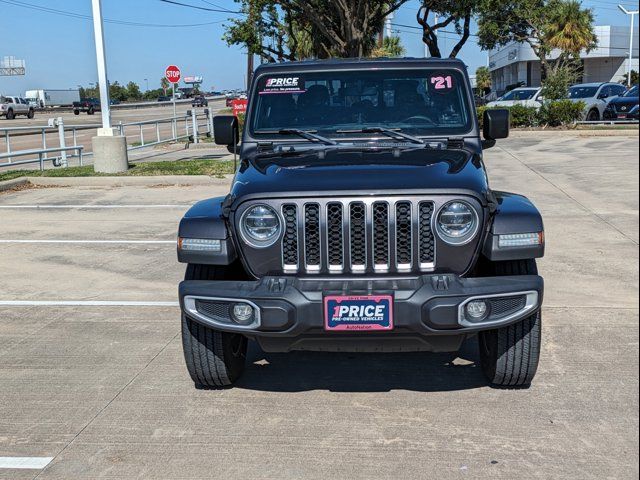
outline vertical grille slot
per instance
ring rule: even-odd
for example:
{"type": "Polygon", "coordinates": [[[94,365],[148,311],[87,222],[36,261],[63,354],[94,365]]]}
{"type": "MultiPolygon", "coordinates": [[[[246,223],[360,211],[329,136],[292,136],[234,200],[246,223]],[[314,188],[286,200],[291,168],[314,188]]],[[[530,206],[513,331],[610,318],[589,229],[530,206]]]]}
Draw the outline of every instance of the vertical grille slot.
{"type": "Polygon", "coordinates": [[[343,241],[343,208],[341,203],[332,202],[327,205],[327,247],[328,267],[330,272],[341,272],[344,266],[343,241]]]}
{"type": "Polygon", "coordinates": [[[366,261],[367,255],[366,250],[366,209],[364,203],[358,202],[350,203],[349,220],[351,270],[355,273],[361,273],[366,271],[366,261]]]}
{"type": "Polygon", "coordinates": [[[377,271],[387,271],[389,268],[389,205],[385,202],[376,202],[373,206],[373,249],[374,269],[377,271]]]}
{"type": "Polygon", "coordinates": [[[410,271],[412,263],[412,230],[411,203],[407,201],[396,202],[396,264],[398,271],[410,271]]]}
{"type": "Polygon", "coordinates": [[[305,207],[305,223],[304,228],[305,236],[304,240],[305,254],[305,261],[307,272],[316,273],[320,271],[321,259],[320,232],[320,208],[318,204],[307,204],[305,207]]]}
{"type": "Polygon", "coordinates": [[[283,266],[285,273],[297,272],[299,265],[298,242],[297,206],[293,204],[285,204],[282,208],[285,226],[282,246],[283,266]]]}
{"type": "Polygon", "coordinates": [[[432,219],[434,211],[434,206],[433,202],[421,202],[419,205],[419,246],[420,268],[422,270],[433,270],[435,266],[435,239],[432,227],[432,219]]]}

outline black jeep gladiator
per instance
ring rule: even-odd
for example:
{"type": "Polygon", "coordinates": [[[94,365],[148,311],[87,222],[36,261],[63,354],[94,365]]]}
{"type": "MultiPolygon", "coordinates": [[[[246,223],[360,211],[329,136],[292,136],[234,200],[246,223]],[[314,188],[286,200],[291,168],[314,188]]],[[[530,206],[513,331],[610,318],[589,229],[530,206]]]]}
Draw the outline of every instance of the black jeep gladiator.
{"type": "MultiPolygon", "coordinates": [[[[184,353],[188,370],[198,389],[232,385],[243,372],[248,340],[255,340],[267,353],[297,350],[363,352],[457,351],[466,339],[478,337],[481,367],[490,383],[502,386],[528,386],[536,373],[540,352],[543,279],[537,274],[536,259],[544,255],[544,230],[540,213],[526,197],[490,189],[482,151],[509,134],[509,113],[505,110],[486,110],[481,135],[466,67],[458,60],[397,59],[393,60],[335,60],[263,65],[255,72],[241,145],[239,167],[228,195],[202,201],[191,208],[179,224],[178,260],[187,264],[185,280],[179,286],[184,353]]],[[[233,148],[240,143],[237,118],[217,115],[214,120],[215,142],[233,148]]]]}

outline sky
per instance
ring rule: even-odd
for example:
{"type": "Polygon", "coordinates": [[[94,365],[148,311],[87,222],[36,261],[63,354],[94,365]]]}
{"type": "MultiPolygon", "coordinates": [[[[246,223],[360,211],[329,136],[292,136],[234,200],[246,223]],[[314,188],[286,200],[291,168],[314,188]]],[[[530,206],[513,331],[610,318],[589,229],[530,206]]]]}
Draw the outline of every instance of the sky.
{"type": "MultiPolygon", "coordinates": [[[[174,64],[181,68],[183,75],[202,75],[204,80],[203,88],[207,90],[243,88],[246,69],[246,56],[240,47],[228,46],[223,40],[224,26],[233,15],[226,13],[205,11],[166,3],[159,0],[102,0],[104,19],[137,24],[105,23],[105,38],[109,79],[124,84],[131,80],[138,83],[142,89],[157,88],[167,65],[174,64]]],[[[0,93],[19,95],[30,89],[64,89],[85,86],[97,80],[93,27],[90,19],[91,13],[91,0],[0,0],[0,16],[3,20],[0,30],[0,57],[13,56],[26,61],[27,73],[24,77],[0,77],[0,93]],[[65,12],[64,16],[37,9],[53,9],[65,12]]],[[[424,53],[420,30],[409,27],[417,25],[415,15],[420,1],[411,0],[396,13],[393,29],[400,36],[409,56],[423,57],[424,53]]],[[[594,9],[597,25],[629,25],[629,18],[617,9],[617,0],[585,0],[584,5],[594,9]]],[[[487,54],[478,48],[475,38],[471,37],[458,56],[469,65],[470,72],[487,63],[487,54]]],[[[206,8],[237,10],[237,4],[232,0],[180,0],[180,2],[206,8]]],[[[440,33],[441,50],[448,53],[457,41],[456,33],[440,33]]],[[[628,1],[622,3],[629,8],[638,9],[638,2],[628,1]]]]}

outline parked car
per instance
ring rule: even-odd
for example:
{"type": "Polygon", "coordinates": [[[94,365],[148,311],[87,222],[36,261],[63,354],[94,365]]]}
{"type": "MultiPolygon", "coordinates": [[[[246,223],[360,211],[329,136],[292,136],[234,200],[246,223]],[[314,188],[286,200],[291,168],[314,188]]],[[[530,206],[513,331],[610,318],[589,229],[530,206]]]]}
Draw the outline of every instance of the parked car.
{"type": "Polygon", "coordinates": [[[192,107],[204,107],[208,106],[208,101],[205,97],[204,95],[197,95],[193,98],[192,103],[192,107]]]}
{"type": "Polygon", "coordinates": [[[81,100],[78,102],[73,102],[73,110],[75,115],[79,115],[82,111],[90,115],[94,115],[94,113],[100,111],[101,107],[100,100],[97,98],[86,98],[81,100]]]}
{"type": "Polygon", "coordinates": [[[12,96],[0,96],[0,117],[4,117],[8,120],[13,120],[16,116],[23,115],[30,119],[34,118],[35,112],[35,108],[28,103],[24,98],[12,96]]]}
{"type": "Polygon", "coordinates": [[[621,96],[612,99],[608,104],[604,114],[604,120],[639,120],[639,87],[636,85],[626,92],[621,96]]]}
{"type": "Polygon", "coordinates": [[[616,83],[586,83],[572,86],[569,90],[567,98],[575,102],[583,102],[585,105],[584,116],[584,120],[591,121],[598,121],[602,119],[606,108],[610,100],[624,93],[626,89],[623,85],[616,83]]]}
{"type": "Polygon", "coordinates": [[[244,369],[248,340],[257,341],[265,352],[288,352],[294,350],[393,352],[418,351],[456,352],[469,337],[479,337],[479,363],[489,382],[497,385],[528,386],[535,374],[541,349],[541,312],[544,282],[537,272],[536,259],[544,255],[544,229],[540,213],[526,196],[491,190],[481,154],[509,133],[509,110],[486,109],[481,130],[476,118],[466,65],[456,59],[396,59],[392,61],[350,60],[264,64],[256,70],[249,96],[250,108],[240,144],[237,116],[225,115],[214,117],[215,142],[228,148],[239,148],[241,163],[228,195],[201,201],[190,209],[179,224],[178,261],[187,264],[185,279],[179,286],[184,354],[188,371],[197,389],[233,385],[244,369]]]}
{"type": "Polygon", "coordinates": [[[493,108],[498,107],[509,107],[517,105],[539,108],[542,104],[541,93],[541,88],[522,87],[524,88],[517,88],[510,91],[501,97],[494,101],[487,103],[487,107],[493,108]]]}

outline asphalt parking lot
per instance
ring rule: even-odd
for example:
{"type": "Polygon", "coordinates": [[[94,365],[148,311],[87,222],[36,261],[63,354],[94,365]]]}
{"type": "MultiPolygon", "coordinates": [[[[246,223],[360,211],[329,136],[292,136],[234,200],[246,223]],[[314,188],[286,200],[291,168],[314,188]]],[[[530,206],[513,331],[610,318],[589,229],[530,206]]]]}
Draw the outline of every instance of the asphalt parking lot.
{"type": "Polygon", "coordinates": [[[593,137],[576,134],[520,132],[485,153],[493,188],[525,193],[536,203],[545,217],[548,255],[538,264],[546,282],[542,360],[536,381],[529,390],[503,390],[487,387],[479,368],[476,343],[468,343],[459,354],[349,354],[317,353],[267,354],[252,346],[248,370],[236,388],[216,391],[195,391],[184,366],[176,301],[178,284],[185,268],[176,262],[174,241],[179,217],[197,200],[224,193],[226,185],[45,188],[0,194],[0,457],[22,457],[41,468],[21,469],[0,468],[1,479],[249,478],[308,479],[497,478],[629,479],[638,477],[638,132],[623,137],[593,137]]]}

